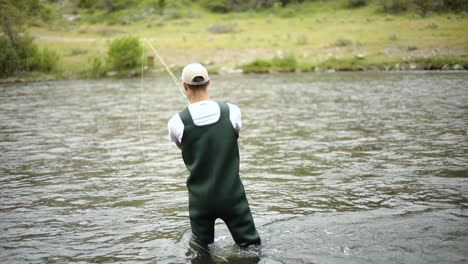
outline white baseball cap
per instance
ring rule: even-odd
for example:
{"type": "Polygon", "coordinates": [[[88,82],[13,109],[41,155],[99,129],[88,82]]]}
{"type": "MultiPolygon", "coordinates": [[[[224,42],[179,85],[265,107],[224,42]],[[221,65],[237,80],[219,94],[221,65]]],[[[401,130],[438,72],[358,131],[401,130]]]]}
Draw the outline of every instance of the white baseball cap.
{"type": "Polygon", "coordinates": [[[190,85],[200,85],[204,84],[209,81],[209,77],[207,69],[202,65],[199,63],[193,63],[186,65],[183,69],[181,77],[181,80],[186,83],[190,85]],[[195,78],[197,77],[202,77],[200,78],[195,78]]]}

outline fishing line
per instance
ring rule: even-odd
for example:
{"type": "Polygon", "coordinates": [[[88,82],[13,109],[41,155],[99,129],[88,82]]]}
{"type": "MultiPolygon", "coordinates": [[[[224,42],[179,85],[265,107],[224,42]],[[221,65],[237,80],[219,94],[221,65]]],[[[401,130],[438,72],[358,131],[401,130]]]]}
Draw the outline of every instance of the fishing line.
{"type": "Polygon", "coordinates": [[[144,167],[144,171],[146,172],[147,171],[146,160],[146,155],[144,147],[145,147],[141,131],[141,117],[143,109],[143,105],[144,87],[144,62],[145,52],[143,47],[142,51],[141,68],[141,87],[140,92],[141,90],[140,98],[140,102],[138,116],[138,127],[140,143],[142,148],[144,167]]]}
{"type": "Polygon", "coordinates": [[[185,93],[180,85],[180,83],[175,76],[171,70],[164,61],[157,51],[149,41],[148,39],[144,38],[144,39],[149,46],[153,51],[155,54],[172,78],[174,82],[178,88],[180,92],[187,100],[188,102],[188,99],[185,93]]]}
{"type": "MultiPolygon", "coordinates": [[[[146,155],[144,147],[145,147],[142,135],[141,128],[141,118],[143,110],[144,85],[144,66],[145,50],[146,49],[142,48],[141,67],[141,77],[140,102],[138,116],[138,127],[139,137],[140,143],[142,147],[144,167],[145,173],[147,170],[146,161],[146,155]]],[[[162,58],[157,51],[149,41],[147,38],[142,39],[147,43],[161,63],[169,74],[182,95],[186,98],[186,99],[189,104],[189,101],[179,82],[171,70],[162,58]]]]}

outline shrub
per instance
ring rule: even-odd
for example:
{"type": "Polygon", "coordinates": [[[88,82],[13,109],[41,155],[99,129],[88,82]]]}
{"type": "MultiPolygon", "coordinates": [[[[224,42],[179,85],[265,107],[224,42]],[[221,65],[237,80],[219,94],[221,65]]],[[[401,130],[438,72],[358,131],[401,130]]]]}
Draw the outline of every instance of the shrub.
{"type": "Polygon", "coordinates": [[[74,56],[83,54],[87,54],[88,52],[88,50],[87,49],[77,48],[73,48],[71,51],[70,55],[74,56]]]}
{"type": "MultiPolygon", "coordinates": [[[[46,49],[41,51],[34,42],[32,37],[28,36],[25,32],[28,15],[38,15],[41,8],[41,3],[37,0],[33,0],[29,1],[21,0],[14,1],[10,0],[0,1],[0,28],[1,32],[0,37],[0,76],[7,77],[22,71],[37,71],[50,72],[56,69],[60,57],[56,53],[46,49]]],[[[52,9],[47,9],[46,14],[52,14],[52,9]]]]}
{"type": "Polygon", "coordinates": [[[467,12],[468,10],[468,1],[464,0],[442,0],[438,2],[441,2],[442,7],[453,11],[459,12],[463,11],[467,12]]]}
{"type": "Polygon", "coordinates": [[[468,59],[463,58],[449,57],[436,57],[432,58],[417,58],[412,61],[412,62],[417,64],[418,65],[422,66],[423,69],[428,70],[438,70],[443,69],[444,66],[448,65],[452,66],[457,65],[465,69],[468,69],[468,59]]]}
{"type": "Polygon", "coordinates": [[[284,71],[294,71],[297,67],[297,61],[294,55],[291,54],[283,57],[274,57],[272,60],[273,67],[275,70],[284,71]]]}
{"type": "Polygon", "coordinates": [[[435,2],[431,0],[412,0],[413,4],[415,7],[417,12],[423,17],[425,17],[427,13],[435,8],[435,2]]]}
{"type": "Polygon", "coordinates": [[[46,48],[47,49],[40,50],[34,42],[32,38],[26,35],[19,38],[14,46],[9,39],[3,36],[0,37],[0,77],[6,77],[11,76],[18,72],[27,71],[36,71],[48,73],[56,70],[59,62],[59,57],[57,53],[46,48]]]}
{"type": "Polygon", "coordinates": [[[104,76],[106,70],[104,66],[104,64],[100,57],[90,57],[88,60],[88,65],[89,65],[85,73],[88,78],[96,78],[104,76]]]}
{"type": "Polygon", "coordinates": [[[271,70],[282,72],[290,72],[294,71],[298,68],[298,64],[297,60],[294,55],[291,54],[286,56],[282,57],[275,56],[275,57],[269,60],[263,60],[259,59],[247,64],[242,65],[241,68],[244,73],[267,73],[271,70]]]}
{"type": "MultiPolygon", "coordinates": [[[[244,11],[250,9],[257,9],[274,7],[279,7],[285,5],[291,1],[287,0],[278,1],[274,0],[234,0],[236,1],[230,0],[199,0],[200,5],[208,9],[213,12],[224,13],[235,11],[244,11]]],[[[295,1],[298,2],[303,2],[301,1],[295,1]]],[[[280,9],[276,8],[274,9],[280,9]]]]}
{"type": "Polygon", "coordinates": [[[366,6],[368,4],[368,0],[348,0],[347,7],[350,8],[357,8],[366,6]]]}
{"type": "Polygon", "coordinates": [[[353,44],[352,40],[344,38],[340,38],[335,42],[335,46],[340,47],[345,47],[352,46],[353,44]]]}
{"type": "Polygon", "coordinates": [[[77,6],[80,8],[91,8],[93,6],[94,0],[78,0],[77,2],[77,6]]]}
{"type": "Polygon", "coordinates": [[[272,64],[271,60],[263,60],[259,59],[250,63],[242,65],[241,68],[242,69],[244,73],[267,73],[272,68],[272,64]]]}
{"type": "Polygon", "coordinates": [[[1,78],[8,77],[14,74],[16,71],[18,67],[18,63],[19,61],[16,53],[14,49],[7,38],[4,36],[0,35],[0,76],[1,78]]]}
{"type": "Polygon", "coordinates": [[[200,3],[202,6],[208,9],[213,12],[224,13],[231,11],[231,9],[228,3],[228,1],[222,0],[201,0],[200,3]]]}
{"type": "Polygon", "coordinates": [[[382,8],[385,13],[398,13],[403,12],[408,10],[410,5],[410,1],[408,0],[380,0],[382,8]]]}
{"type": "Polygon", "coordinates": [[[31,71],[36,69],[38,64],[40,60],[39,56],[40,56],[38,47],[34,43],[32,37],[27,36],[23,36],[17,40],[15,47],[15,51],[18,56],[19,70],[31,71]]]}
{"type": "Polygon", "coordinates": [[[139,40],[135,37],[123,37],[125,38],[114,39],[109,46],[106,59],[106,63],[109,68],[110,69],[118,71],[135,68],[139,65],[142,49],[139,40]]]}
{"type": "Polygon", "coordinates": [[[57,68],[59,60],[58,54],[54,51],[46,48],[41,51],[37,53],[36,61],[35,62],[32,66],[32,70],[36,70],[42,72],[49,73],[55,71],[57,68]]]}

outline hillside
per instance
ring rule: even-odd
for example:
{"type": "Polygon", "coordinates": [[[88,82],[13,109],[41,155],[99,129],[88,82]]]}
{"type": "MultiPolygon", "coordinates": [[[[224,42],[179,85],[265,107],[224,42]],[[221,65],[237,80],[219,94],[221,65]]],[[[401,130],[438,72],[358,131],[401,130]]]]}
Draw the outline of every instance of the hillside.
{"type": "MultiPolygon", "coordinates": [[[[430,12],[422,16],[416,9],[398,13],[385,13],[378,2],[371,2],[365,6],[351,9],[344,1],[315,1],[261,9],[222,13],[214,13],[196,3],[185,0],[186,6],[165,4],[164,11],[138,6],[110,13],[100,10],[79,8],[71,2],[64,1],[51,7],[57,14],[47,22],[36,22],[29,30],[38,45],[56,51],[60,58],[60,76],[67,78],[80,78],[89,67],[90,58],[105,58],[108,45],[111,40],[129,35],[149,39],[165,60],[175,67],[196,61],[211,65],[214,70],[229,71],[239,68],[258,59],[267,60],[276,57],[292,56],[295,60],[295,68],[304,70],[329,69],[396,69],[417,67],[411,62],[432,63],[428,58],[434,58],[452,68],[456,63],[467,68],[468,52],[468,14],[464,12],[430,12]]],[[[152,53],[148,46],[144,46],[146,54],[152,53]]]]}

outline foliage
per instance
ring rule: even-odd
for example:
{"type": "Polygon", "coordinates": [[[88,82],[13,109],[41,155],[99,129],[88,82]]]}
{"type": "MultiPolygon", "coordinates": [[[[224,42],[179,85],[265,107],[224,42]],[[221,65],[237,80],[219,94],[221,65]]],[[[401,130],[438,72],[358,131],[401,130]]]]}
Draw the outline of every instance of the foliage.
{"type": "Polygon", "coordinates": [[[16,53],[10,41],[4,36],[0,36],[0,78],[8,77],[12,75],[16,72],[16,70],[18,67],[18,58],[16,53]]]}
{"type": "Polygon", "coordinates": [[[468,59],[449,57],[435,57],[433,58],[418,58],[413,60],[412,62],[417,64],[420,65],[423,69],[428,70],[440,70],[444,68],[444,66],[450,66],[459,65],[465,69],[468,69],[468,59]]]}
{"type": "Polygon", "coordinates": [[[33,43],[33,38],[29,36],[20,37],[15,45],[14,43],[15,51],[18,57],[19,70],[31,71],[37,69],[40,64],[41,56],[40,52],[37,46],[33,43]]]}
{"type": "Polygon", "coordinates": [[[331,58],[318,64],[316,67],[323,69],[333,69],[339,71],[361,71],[365,69],[366,67],[370,67],[371,65],[367,61],[354,57],[352,58],[342,58],[344,59],[331,58]]]}
{"type": "Polygon", "coordinates": [[[352,46],[353,44],[352,40],[345,38],[340,38],[336,40],[335,45],[335,46],[340,47],[345,47],[352,46]]]}
{"type": "Polygon", "coordinates": [[[291,54],[286,56],[282,57],[275,56],[275,57],[269,60],[263,60],[259,59],[247,64],[242,65],[241,68],[244,73],[266,73],[270,71],[287,72],[292,72],[298,69],[298,64],[297,60],[294,55],[291,54]]]}
{"type": "Polygon", "coordinates": [[[230,11],[232,11],[232,9],[229,4],[228,1],[224,0],[200,0],[200,4],[204,7],[208,9],[213,12],[222,13],[226,13],[230,11]]]}
{"type": "Polygon", "coordinates": [[[15,47],[17,46],[17,42],[21,35],[26,29],[27,15],[25,9],[22,9],[9,2],[0,2],[0,27],[1,31],[9,40],[11,44],[15,47]]]}
{"type": "Polygon", "coordinates": [[[221,13],[225,13],[233,11],[244,11],[250,9],[256,9],[276,7],[279,5],[284,6],[290,3],[299,3],[304,1],[292,0],[280,0],[282,1],[274,0],[198,0],[199,4],[213,12],[221,13]]]}
{"type": "Polygon", "coordinates": [[[142,48],[139,41],[137,37],[124,37],[113,40],[110,45],[107,52],[106,63],[109,68],[113,70],[120,71],[134,68],[138,66],[139,64],[142,51],[142,48]]]}
{"type": "Polygon", "coordinates": [[[37,53],[33,64],[32,65],[32,70],[36,70],[42,72],[49,73],[54,71],[57,70],[58,63],[59,61],[59,57],[57,53],[55,51],[45,48],[43,49],[37,53]]]}
{"type": "Polygon", "coordinates": [[[397,13],[404,12],[408,10],[414,10],[422,16],[426,16],[427,12],[433,11],[438,12],[442,10],[454,11],[455,12],[468,11],[468,0],[380,0],[380,5],[383,11],[387,13],[397,13]]]}
{"type": "Polygon", "coordinates": [[[363,7],[367,5],[368,5],[368,0],[348,0],[347,7],[350,8],[354,8],[363,7]]]}
{"type": "Polygon", "coordinates": [[[129,6],[135,5],[134,4],[138,1],[134,0],[102,0],[98,1],[95,1],[95,6],[96,4],[98,8],[104,9],[109,13],[110,13],[127,8],[129,6]]]}
{"type": "MultiPolygon", "coordinates": [[[[382,8],[385,13],[398,13],[403,12],[408,10],[410,5],[410,0],[380,0],[382,8]]],[[[428,0],[431,1],[433,0],[428,0]]]]}
{"type": "Polygon", "coordinates": [[[443,8],[454,11],[458,12],[463,11],[468,11],[468,1],[466,0],[441,0],[441,5],[442,3],[443,8]]]}
{"type": "Polygon", "coordinates": [[[9,77],[19,72],[28,71],[36,71],[48,73],[55,71],[58,65],[59,57],[57,53],[46,48],[42,50],[39,49],[30,36],[23,36],[17,40],[16,46],[13,45],[9,39],[4,36],[0,36],[0,77],[9,77]]]}
{"type": "Polygon", "coordinates": [[[104,64],[101,58],[99,57],[92,57],[88,59],[88,63],[89,67],[87,69],[85,73],[86,77],[91,78],[98,78],[104,76],[104,75],[106,71],[104,64]]]}
{"type": "MultiPolygon", "coordinates": [[[[29,11],[25,2],[20,0],[14,2],[5,0],[0,2],[0,27],[2,34],[0,37],[0,77],[7,77],[23,71],[34,71],[51,72],[57,68],[59,57],[55,52],[45,49],[41,51],[33,41],[33,38],[29,36],[25,33],[26,27],[27,15],[29,11]]],[[[35,4],[35,1],[30,2],[35,4]]]]}

